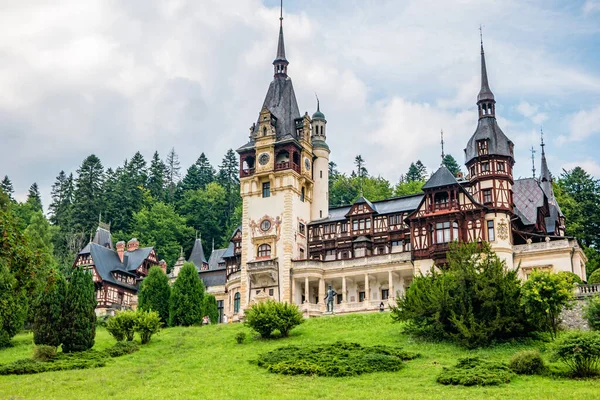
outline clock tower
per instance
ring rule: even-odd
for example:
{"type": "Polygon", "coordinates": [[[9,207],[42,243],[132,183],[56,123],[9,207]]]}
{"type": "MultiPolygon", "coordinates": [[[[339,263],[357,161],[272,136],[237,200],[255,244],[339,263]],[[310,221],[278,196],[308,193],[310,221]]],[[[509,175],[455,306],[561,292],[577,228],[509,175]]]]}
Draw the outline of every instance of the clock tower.
{"type": "Polygon", "coordinates": [[[287,73],[289,63],[286,57],[281,17],[276,58],[273,62],[274,76],[266,95],[257,120],[250,128],[249,141],[237,150],[240,156],[240,190],[243,201],[241,262],[239,274],[226,284],[232,299],[239,299],[239,314],[252,303],[270,298],[277,301],[291,301],[290,275],[293,260],[305,259],[308,253],[306,236],[308,224],[314,216],[326,217],[328,213],[327,198],[328,166],[329,150],[325,142],[325,119],[319,109],[314,122],[307,113],[300,115],[291,79],[287,73]],[[313,211],[313,205],[319,209],[313,211]]]}

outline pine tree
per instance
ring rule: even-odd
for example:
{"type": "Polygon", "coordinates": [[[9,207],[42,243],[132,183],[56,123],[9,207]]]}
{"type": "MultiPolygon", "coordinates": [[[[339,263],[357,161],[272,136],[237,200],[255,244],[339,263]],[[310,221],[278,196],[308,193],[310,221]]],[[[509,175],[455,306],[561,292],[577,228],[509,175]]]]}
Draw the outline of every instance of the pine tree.
{"type": "Polygon", "coordinates": [[[7,175],[6,175],[0,183],[0,190],[5,192],[11,200],[12,199],[13,199],[12,195],[14,194],[14,189],[11,181],[7,175]]]}
{"type": "Polygon", "coordinates": [[[183,266],[173,286],[170,301],[169,326],[189,326],[201,321],[202,317],[202,304],[205,290],[204,285],[198,276],[198,272],[194,264],[190,262],[186,262],[183,266]]]}
{"type": "Polygon", "coordinates": [[[151,196],[158,201],[162,201],[165,196],[165,192],[166,176],[167,168],[163,161],[160,158],[159,153],[155,151],[150,167],[148,175],[148,180],[147,187],[149,191],[151,196]]]}
{"type": "Polygon", "coordinates": [[[198,169],[198,176],[199,180],[200,188],[204,189],[207,185],[215,180],[215,175],[216,173],[210,162],[203,152],[196,162],[198,169]]]}
{"type": "Polygon", "coordinates": [[[36,211],[31,217],[30,222],[25,231],[25,235],[28,241],[29,247],[40,260],[44,267],[43,275],[39,278],[44,279],[50,267],[54,266],[56,262],[53,256],[54,252],[52,241],[52,236],[50,224],[41,211],[36,211]]]}
{"type": "Polygon", "coordinates": [[[87,350],[93,347],[95,338],[96,320],[95,308],[97,303],[94,289],[94,285],[91,273],[78,267],[74,269],[69,283],[67,287],[63,309],[62,328],[62,349],[64,353],[83,351],[87,350]]]}
{"type": "Polygon", "coordinates": [[[88,233],[94,228],[99,216],[102,211],[103,201],[102,194],[102,188],[104,177],[104,170],[101,162],[99,158],[92,154],[85,159],[80,167],[77,171],[78,176],[75,182],[75,187],[73,205],[73,222],[76,229],[88,233]]]}
{"type": "Polygon", "coordinates": [[[167,191],[167,202],[173,205],[175,198],[175,192],[176,186],[179,181],[180,177],[180,164],[178,156],[173,147],[167,156],[165,163],[166,167],[167,191]]]}
{"type": "Polygon", "coordinates": [[[460,166],[459,165],[452,155],[448,154],[443,158],[443,163],[454,176],[461,172],[460,166]]]}
{"type": "Polygon", "coordinates": [[[368,176],[368,172],[365,166],[365,162],[361,155],[357,155],[354,162],[357,169],[356,170],[356,176],[363,178],[367,176],[368,176]]]}
{"type": "Polygon", "coordinates": [[[217,181],[225,190],[227,204],[226,213],[228,224],[228,231],[231,231],[233,227],[237,226],[241,221],[237,221],[234,217],[234,212],[236,208],[241,202],[239,179],[239,166],[237,158],[233,150],[229,149],[223,159],[222,163],[219,167],[219,171],[217,181]]]}
{"type": "Polygon", "coordinates": [[[417,181],[421,181],[425,180],[427,171],[425,167],[419,159],[416,163],[411,163],[408,171],[406,175],[406,181],[409,182],[417,181]]]}
{"type": "Polygon", "coordinates": [[[42,203],[41,201],[41,197],[37,183],[34,182],[31,186],[30,186],[26,203],[30,205],[32,210],[35,211],[43,211],[42,203]]]}
{"type": "Polygon", "coordinates": [[[27,312],[27,301],[24,291],[18,288],[19,286],[15,278],[9,271],[7,266],[2,258],[0,258],[0,348],[6,347],[10,345],[10,341],[23,326],[27,312]]]}
{"type": "Polygon", "coordinates": [[[191,191],[199,189],[201,185],[200,182],[200,177],[199,170],[197,164],[192,164],[188,169],[184,177],[181,182],[181,189],[183,192],[187,191],[191,191]]]}
{"type": "Polygon", "coordinates": [[[49,277],[44,288],[39,294],[34,303],[33,308],[34,322],[33,326],[34,342],[37,345],[45,345],[57,347],[61,344],[62,314],[63,307],[66,291],[66,282],[63,276],[55,272],[49,275],[49,277]]]}
{"type": "Polygon", "coordinates": [[[68,178],[65,172],[61,170],[52,187],[51,195],[52,201],[49,207],[50,222],[55,225],[63,226],[66,225],[72,201],[72,174],[68,178]]]}
{"type": "Polygon", "coordinates": [[[171,289],[168,278],[160,267],[154,266],[150,270],[148,275],[142,282],[138,296],[139,308],[146,311],[156,311],[164,323],[168,323],[169,319],[169,302],[171,294],[171,289]]]}
{"type": "Polygon", "coordinates": [[[119,179],[123,172],[123,168],[119,167],[115,170],[109,167],[106,171],[102,189],[104,202],[103,213],[103,218],[105,221],[114,222],[118,221],[121,215],[121,192],[120,194],[118,185],[119,179]]]}
{"type": "Polygon", "coordinates": [[[212,324],[215,324],[219,322],[219,312],[217,302],[215,296],[211,294],[205,294],[203,301],[202,310],[202,316],[208,316],[212,324]]]}
{"type": "Polygon", "coordinates": [[[131,226],[133,214],[141,210],[145,201],[145,188],[148,178],[146,168],[146,163],[140,152],[136,152],[129,162],[126,161],[123,167],[123,173],[119,174],[117,183],[118,211],[113,220],[113,226],[114,230],[128,232],[131,226]]]}

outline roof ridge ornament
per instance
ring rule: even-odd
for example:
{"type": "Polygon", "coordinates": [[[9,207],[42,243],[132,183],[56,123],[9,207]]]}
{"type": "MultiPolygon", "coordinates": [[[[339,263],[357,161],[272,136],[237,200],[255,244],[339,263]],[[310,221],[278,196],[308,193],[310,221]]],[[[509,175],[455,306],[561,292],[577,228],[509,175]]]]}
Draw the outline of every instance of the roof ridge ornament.
{"type": "Polygon", "coordinates": [[[284,39],[283,34],[283,15],[282,17],[283,9],[283,0],[281,0],[280,5],[280,26],[276,58],[273,62],[274,68],[274,77],[280,77],[287,78],[287,66],[289,63],[286,58],[285,51],[284,39]]]}
{"type": "Polygon", "coordinates": [[[443,167],[444,163],[445,156],[444,149],[444,139],[443,130],[442,128],[440,133],[441,135],[441,164],[443,167]]]}

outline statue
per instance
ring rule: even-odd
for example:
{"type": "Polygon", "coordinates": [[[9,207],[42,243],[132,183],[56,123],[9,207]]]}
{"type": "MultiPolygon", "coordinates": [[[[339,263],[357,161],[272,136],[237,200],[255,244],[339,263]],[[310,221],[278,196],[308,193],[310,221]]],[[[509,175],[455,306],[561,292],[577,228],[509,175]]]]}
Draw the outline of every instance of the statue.
{"type": "Polygon", "coordinates": [[[333,313],[334,304],[334,300],[338,293],[334,290],[333,290],[331,285],[329,285],[329,289],[327,292],[325,300],[326,300],[327,310],[328,313],[333,313]]]}

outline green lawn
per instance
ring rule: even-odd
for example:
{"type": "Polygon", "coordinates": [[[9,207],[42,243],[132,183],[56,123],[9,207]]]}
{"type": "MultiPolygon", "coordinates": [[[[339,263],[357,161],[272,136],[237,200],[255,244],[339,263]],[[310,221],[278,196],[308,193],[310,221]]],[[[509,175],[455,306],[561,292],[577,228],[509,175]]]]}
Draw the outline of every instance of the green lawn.
{"type": "MultiPolygon", "coordinates": [[[[106,399],[110,398],[145,399],[277,399],[469,399],[600,399],[600,380],[576,380],[516,376],[510,384],[497,387],[449,387],[437,384],[435,380],[442,367],[453,365],[457,358],[471,354],[478,354],[497,360],[508,361],[514,352],[531,347],[545,348],[543,343],[524,345],[503,345],[489,349],[469,352],[449,344],[423,343],[399,333],[400,326],[391,322],[388,313],[376,314],[341,316],[312,319],[294,330],[289,338],[278,340],[249,340],[241,346],[235,343],[234,334],[239,331],[249,329],[240,324],[185,328],[170,328],[162,331],[137,353],[110,360],[106,367],[95,369],[52,372],[23,376],[0,376],[0,399],[106,399]],[[287,344],[330,342],[338,340],[354,341],[364,345],[385,344],[401,346],[407,350],[422,353],[422,358],[407,362],[404,369],[393,373],[377,373],[348,378],[289,377],[272,374],[250,363],[256,354],[287,344]]],[[[0,350],[0,364],[31,356],[32,350],[32,334],[22,334],[15,338],[13,348],[0,350]]],[[[97,349],[103,349],[115,343],[104,329],[97,331],[97,349]]]]}

